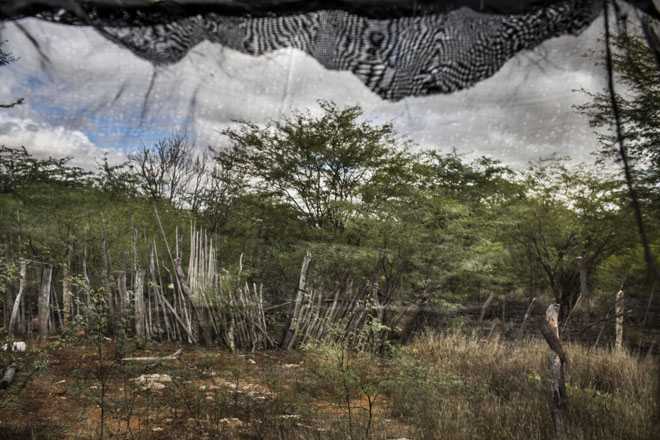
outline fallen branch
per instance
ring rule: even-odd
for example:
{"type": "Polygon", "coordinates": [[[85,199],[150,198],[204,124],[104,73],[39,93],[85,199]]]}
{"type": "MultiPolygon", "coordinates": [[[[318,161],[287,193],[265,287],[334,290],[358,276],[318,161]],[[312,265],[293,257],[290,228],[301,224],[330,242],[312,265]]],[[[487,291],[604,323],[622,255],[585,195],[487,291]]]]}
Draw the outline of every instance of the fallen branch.
{"type": "Polygon", "coordinates": [[[126,361],[157,361],[174,360],[178,359],[183,349],[179,349],[174,353],[170,355],[161,357],[138,357],[124,358],[121,360],[126,361]]]}
{"type": "Polygon", "coordinates": [[[0,389],[7,389],[13,380],[16,370],[16,365],[11,364],[7,369],[1,381],[0,382],[0,389]]]}

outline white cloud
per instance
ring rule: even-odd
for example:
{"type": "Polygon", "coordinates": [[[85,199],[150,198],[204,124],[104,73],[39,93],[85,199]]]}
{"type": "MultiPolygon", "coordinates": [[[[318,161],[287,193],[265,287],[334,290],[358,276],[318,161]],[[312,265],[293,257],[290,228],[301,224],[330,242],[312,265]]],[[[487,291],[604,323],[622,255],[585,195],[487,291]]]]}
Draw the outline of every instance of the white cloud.
{"type": "Polygon", "coordinates": [[[96,167],[106,153],[110,164],[117,164],[127,159],[125,153],[113,149],[101,148],[93,144],[85,134],[77,130],[71,130],[61,126],[50,126],[38,121],[27,119],[19,119],[0,114],[0,145],[17,148],[24,146],[36,157],[45,158],[50,156],[58,158],[68,156],[72,158],[70,164],[91,170],[96,167]]]}

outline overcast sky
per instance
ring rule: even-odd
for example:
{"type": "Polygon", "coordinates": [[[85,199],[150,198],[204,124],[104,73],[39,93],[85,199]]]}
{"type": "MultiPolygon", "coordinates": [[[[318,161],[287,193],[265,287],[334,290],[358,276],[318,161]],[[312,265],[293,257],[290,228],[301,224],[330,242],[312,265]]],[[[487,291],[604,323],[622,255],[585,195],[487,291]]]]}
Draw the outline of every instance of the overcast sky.
{"type": "Polygon", "coordinates": [[[1,69],[0,104],[24,97],[24,105],[0,113],[0,144],[26,147],[37,155],[72,156],[75,164],[91,168],[106,152],[111,162],[118,162],[142,143],[149,145],[175,131],[186,129],[198,146],[222,146],[225,141],[218,132],[239,118],[260,123],[298,109],[318,109],[317,99],[333,100],[341,105],[361,104],[367,119],[376,123],[393,122],[398,132],[407,135],[422,147],[450,151],[454,146],[461,153],[472,155],[485,154],[516,167],[523,167],[529,160],[553,154],[569,155],[577,161],[592,162],[596,141],[586,118],[573,112],[571,106],[585,101],[585,96],[574,91],[581,88],[599,92],[604,86],[604,72],[583,54],[602,45],[596,40],[602,32],[602,20],[597,20],[579,37],[568,36],[552,39],[533,51],[524,52],[508,62],[497,74],[471,88],[454,94],[405,99],[395,103],[383,101],[348,72],[327,71],[312,58],[297,50],[283,50],[260,57],[252,57],[207,42],[199,45],[178,64],[156,67],[102,38],[94,29],[54,24],[32,19],[0,24],[0,38],[19,60],[1,69]]]}

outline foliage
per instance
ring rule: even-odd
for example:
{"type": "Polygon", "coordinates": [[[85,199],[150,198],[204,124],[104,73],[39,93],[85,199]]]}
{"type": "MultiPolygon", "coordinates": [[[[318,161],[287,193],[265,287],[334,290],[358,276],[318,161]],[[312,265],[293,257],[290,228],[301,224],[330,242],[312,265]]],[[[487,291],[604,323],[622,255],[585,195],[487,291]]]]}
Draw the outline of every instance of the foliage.
{"type": "MultiPolygon", "coordinates": [[[[0,40],[0,67],[1,67],[16,61],[17,59],[9,52],[5,51],[2,47],[6,42],[0,40]]],[[[11,108],[24,102],[24,98],[21,98],[16,101],[12,103],[8,104],[0,104],[0,108],[11,108]]]]}
{"type": "MultiPolygon", "coordinates": [[[[657,197],[658,184],[660,184],[660,119],[658,115],[658,102],[660,102],[660,74],[654,53],[649,47],[639,29],[630,26],[631,32],[623,32],[613,35],[612,41],[613,49],[613,72],[620,86],[616,94],[622,128],[623,139],[633,170],[636,181],[643,193],[651,192],[657,197]]],[[[589,117],[591,126],[604,130],[597,133],[601,145],[600,159],[604,161],[620,161],[614,130],[614,122],[609,91],[598,93],[592,93],[582,90],[591,99],[588,103],[576,107],[578,111],[589,117]]]]}
{"type": "Polygon", "coordinates": [[[363,111],[357,106],[340,109],[332,102],[320,101],[323,116],[315,117],[309,113],[297,113],[280,121],[270,121],[264,128],[243,120],[240,129],[228,129],[222,132],[232,142],[229,151],[216,151],[216,160],[224,165],[231,159],[246,175],[258,180],[252,185],[261,192],[268,192],[287,201],[310,226],[331,229],[343,229],[359,202],[373,204],[390,195],[403,183],[400,178],[405,168],[407,157],[405,150],[395,148],[397,143],[391,124],[380,126],[358,121],[363,111]]]}
{"type": "Polygon", "coordinates": [[[375,415],[375,407],[392,376],[386,361],[374,355],[371,349],[378,334],[388,329],[374,319],[356,333],[345,334],[345,322],[332,327],[327,337],[322,340],[313,341],[304,345],[303,349],[306,353],[307,359],[306,367],[315,380],[315,386],[325,390],[334,404],[346,411],[348,429],[350,433],[364,431],[363,438],[369,438],[375,415]],[[358,402],[362,399],[366,399],[366,407],[362,407],[358,402]],[[362,417],[358,409],[366,410],[366,417],[362,417]]]}

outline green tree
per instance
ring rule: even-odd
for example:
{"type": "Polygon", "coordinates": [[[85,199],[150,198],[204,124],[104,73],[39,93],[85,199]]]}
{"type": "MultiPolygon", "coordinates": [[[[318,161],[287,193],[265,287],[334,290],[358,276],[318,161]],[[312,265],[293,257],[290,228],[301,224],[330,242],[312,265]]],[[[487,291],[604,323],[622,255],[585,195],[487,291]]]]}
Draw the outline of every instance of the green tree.
{"type": "MultiPolygon", "coordinates": [[[[613,51],[612,56],[613,71],[615,78],[621,86],[616,95],[622,129],[622,135],[637,186],[643,197],[655,193],[654,199],[659,197],[660,171],[660,71],[653,52],[648,46],[643,36],[639,32],[613,35],[612,40],[613,51]]],[[[577,111],[588,116],[592,127],[603,129],[597,133],[601,147],[600,154],[600,161],[620,161],[615,126],[609,89],[597,94],[582,90],[591,99],[588,103],[576,107],[577,111]]],[[[601,60],[603,55],[597,54],[601,60]]]]}
{"type": "Polygon", "coordinates": [[[228,129],[222,132],[231,142],[229,150],[215,152],[215,159],[222,164],[229,157],[242,173],[252,180],[252,188],[262,194],[268,194],[280,198],[293,207],[299,216],[307,222],[309,226],[335,230],[342,230],[358,204],[372,208],[394,194],[401,185],[405,167],[409,162],[405,145],[396,138],[391,123],[379,126],[359,121],[364,112],[358,105],[340,109],[333,103],[321,100],[320,105],[324,113],[319,118],[308,113],[297,113],[280,121],[270,121],[263,127],[243,121],[239,129],[228,129]]]}
{"type": "Polygon", "coordinates": [[[594,271],[602,261],[625,247],[630,240],[626,231],[630,230],[626,211],[621,208],[625,198],[620,180],[606,178],[607,174],[601,169],[590,169],[584,166],[568,168],[558,160],[534,162],[523,176],[523,184],[517,198],[502,206],[502,214],[508,216],[507,227],[502,229],[501,238],[508,246],[511,257],[510,271],[518,277],[533,290],[550,290],[560,307],[562,320],[575,304],[580,293],[577,258],[582,257],[589,272],[594,271]]]}

